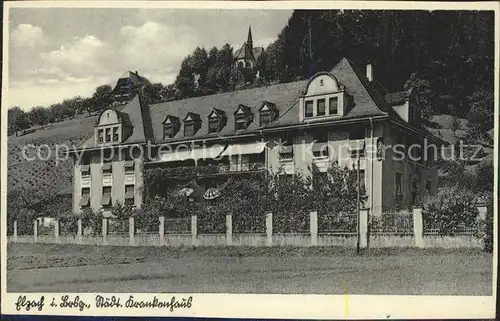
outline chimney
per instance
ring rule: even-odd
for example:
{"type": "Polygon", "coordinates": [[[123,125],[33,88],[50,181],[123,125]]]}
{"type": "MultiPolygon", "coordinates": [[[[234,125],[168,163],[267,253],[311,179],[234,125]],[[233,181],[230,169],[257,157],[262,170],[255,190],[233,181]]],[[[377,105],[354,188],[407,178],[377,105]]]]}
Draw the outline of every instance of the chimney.
{"type": "Polygon", "coordinates": [[[372,64],[367,64],[366,67],[366,76],[369,82],[372,82],[373,80],[373,68],[372,64]]]}

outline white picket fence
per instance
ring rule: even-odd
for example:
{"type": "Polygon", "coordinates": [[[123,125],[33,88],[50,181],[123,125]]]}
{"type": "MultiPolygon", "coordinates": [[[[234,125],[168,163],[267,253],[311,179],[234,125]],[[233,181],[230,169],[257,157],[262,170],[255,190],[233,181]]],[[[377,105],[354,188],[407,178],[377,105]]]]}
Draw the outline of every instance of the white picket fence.
{"type": "MultiPolygon", "coordinates": [[[[449,236],[444,236],[424,230],[422,220],[422,209],[415,209],[410,213],[389,213],[385,215],[394,215],[395,222],[394,227],[375,228],[369,226],[369,211],[361,208],[358,223],[356,215],[349,214],[350,219],[354,220],[348,229],[332,230],[318,230],[318,212],[309,212],[309,231],[305,233],[274,233],[273,228],[273,213],[266,213],[266,233],[233,233],[232,215],[226,215],[226,233],[220,234],[198,234],[197,215],[186,219],[179,219],[179,223],[159,216],[159,223],[158,232],[136,232],[134,218],[129,218],[129,226],[128,233],[120,233],[112,235],[108,233],[108,218],[102,219],[102,235],[93,236],[83,234],[81,221],[78,221],[78,230],[76,235],[59,235],[59,222],[55,221],[53,235],[38,235],[38,221],[33,222],[33,235],[17,235],[17,222],[14,222],[14,233],[8,237],[8,242],[15,243],[43,243],[66,244],[130,246],[298,246],[333,246],[356,247],[358,243],[360,248],[401,247],[414,247],[423,248],[438,247],[443,248],[482,247],[482,241],[470,233],[465,233],[449,236]],[[177,226],[177,228],[167,228],[170,226],[177,226]]],[[[479,207],[480,218],[484,218],[486,213],[486,207],[479,207]]]]}

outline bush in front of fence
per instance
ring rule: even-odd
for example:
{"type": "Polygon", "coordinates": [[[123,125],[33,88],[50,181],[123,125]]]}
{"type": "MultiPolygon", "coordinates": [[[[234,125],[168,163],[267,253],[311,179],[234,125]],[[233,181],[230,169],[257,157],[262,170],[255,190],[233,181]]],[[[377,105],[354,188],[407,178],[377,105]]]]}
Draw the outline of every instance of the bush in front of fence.
{"type": "Polygon", "coordinates": [[[465,228],[471,228],[475,229],[478,227],[477,222],[478,212],[477,205],[477,195],[468,190],[462,188],[458,186],[446,186],[439,190],[436,196],[430,197],[425,201],[422,215],[424,225],[424,229],[432,229],[437,230],[440,235],[451,235],[461,231],[465,228]]]}

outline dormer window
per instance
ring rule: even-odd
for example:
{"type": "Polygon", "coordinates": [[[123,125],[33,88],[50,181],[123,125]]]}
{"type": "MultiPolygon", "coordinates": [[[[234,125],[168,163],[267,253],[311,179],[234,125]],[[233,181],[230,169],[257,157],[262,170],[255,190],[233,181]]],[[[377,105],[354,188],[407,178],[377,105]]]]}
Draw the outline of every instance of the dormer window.
{"type": "Polygon", "coordinates": [[[201,120],[199,114],[189,112],[185,119],[184,120],[184,136],[191,136],[195,135],[198,130],[201,126],[201,120]]]}
{"type": "Polygon", "coordinates": [[[172,138],[176,135],[180,128],[180,122],[178,117],[172,116],[167,116],[164,121],[163,124],[163,138],[166,139],[172,138]]]}
{"type": "Polygon", "coordinates": [[[238,130],[242,130],[246,128],[247,126],[247,117],[246,119],[245,115],[237,115],[235,119],[235,129],[238,130]]]}
{"type": "Polygon", "coordinates": [[[250,107],[243,105],[240,104],[238,108],[235,112],[234,114],[235,118],[235,130],[242,130],[246,129],[253,120],[253,114],[250,107]]]}
{"type": "Polygon", "coordinates": [[[217,133],[219,129],[219,120],[217,119],[210,119],[209,122],[209,133],[217,133]]]}
{"type": "Polygon", "coordinates": [[[264,126],[270,123],[276,119],[278,115],[278,111],[275,104],[267,101],[263,101],[261,108],[259,108],[259,126],[264,126]]]}
{"type": "Polygon", "coordinates": [[[300,98],[300,112],[299,116],[301,121],[308,121],[319,117],[323,118],[343,116],[346,112],[346,109],[349,101],[349,97],[345,91],[345,87],[339,84],[337,80],[333,74],[326,72],[321,72],[311,78],[304,93],[300,98]]]}
{"type": "Polygon", "coordinates": [[[194,125],[193,121],[187,121],[189,122],[185,122],[184,129],[184,136],[193,136],[195,132],[194,129],[194,125]]]}
{"type": "Polygon", "coordinates": [[[225,112],[221,110],[217,109],[214,108],[208,117],[209,125],[208,134],[214,133],[218,133],[224,126],[226,122],[226,119],[225,112]]]}
{"type": "Polygon", "coordinates": [[[97,144],[106,144],[124,142],[133,131],[133,127],[130,121],[130,117],[127,113],[119,112],[111,108],[105,108],[101,113],[98,121],[94,128],[95,142],[97,144]]]}

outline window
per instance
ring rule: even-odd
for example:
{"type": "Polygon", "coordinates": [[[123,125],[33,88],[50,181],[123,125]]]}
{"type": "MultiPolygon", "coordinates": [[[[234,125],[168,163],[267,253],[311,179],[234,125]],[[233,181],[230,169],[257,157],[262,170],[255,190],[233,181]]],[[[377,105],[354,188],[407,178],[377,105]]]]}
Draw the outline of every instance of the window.
{"type": "Polygon", "coordinates": [[[113,127],[113,141],[118,141],[119,139],[118,131],[118,127],[113,127]]]}
{"type": "Polygon", "coordinates": [[[90,171],[90,165],[81,165],[81,175],[84,176],[89,176],[91,174],[90,171]]]}
{"type": "Polygon", "coordinates": [[[305,118],[312,117],[313,117],[313,108],[314,104],[312,100],[309,100],[305,102],[305,118]]]}
{"type": "Polygon", "coordinates": [[[187,122],[185,122],[184,129],[184,136],[190,136],[194,135],[194,123],[191,121],[187,122]]]}
{"type": "Polygon", "coordinates": [[[315,143],[312,148],[314,158],[328,158],[329,156],[329,148],[327,143],[315,143]]]}
{"type": "Polygon", "coordinates": [[[271,123],[271,112],[269,111],[261,111],[260,116],[260,126],[263,126],[268,124],[271,123]]]}
{"type": "Polygon", "coordinates": [[[124,167],[125,171],[125,173],[132,173],[134,172],[135,162],[132,160],[128,160],[130,161],[125,161],[124,167]]]}
{"type": "MultiPolygon", "coordinates": [[[[111,130],[110,128],[106,128],[105,131],[105,142],[110,142],[111,140],[111,130]]],[[[109,117],[109,112],[108,115],[109,117]]]]}
{"type": "Polygon", "coordinates": [[[397,172],[395,174],[395,193],[396,205],[400,208],[402,208],[403,202],[402,180],[402,174],[397,172]]]}
{"type": "Polygon", "coordinates": [[[79,206],[83,207],[82,208],[91,206],[90,205],[90,188],[82,188],[81,193],[81,199],[79,203],[79,206]]]}
{"type": "Polygon", "coordinates": [[[135,201],[134,200],[134,185],[126,185],[125,188],[125,205],[134,205],[135,201]]]}
{"type": "Polygon", "coordinates": [[[105,208],[109,208],[112,204],[112,197],[111,192],[112,194],[111,186],[105,186],[104,188],[103,186],[103,191],[101,205],[105,208]]]}
{"type": "Polygon", "coordinates": [[[318,99],[317,104],[317,116],[322,116],[326,114],[326,112],[325,99],[318,99]]]}
{"type": "Polygon", "coordinates": [[[334,115],[338,114],[338,97],[333,97],[329,98],[329,115],[334,115]]]}
{"type": "Polygon", "coordinates": [[[166,125],[164,125],[164,139],[171,138],[173,137],[173,126],[170,124],[166,125]]]}
{"type": "Polygon", "coordinates": [[[237,115],[235,121],[235,129],[238,130],[242,130],[246,128],[247,126],[247,119],[245,115],[237,115]]]}
{"type": "Polygon", "coordinates": [[[104,130],[102,129],[98,129],[98,143],[102,143],[104,138],[104,130]]]}
{"type": "Polygon", "coordinates": [[[209,133],[217,133],[219,130],[219,120],[218,118],[214,118],[209,120],[209,133]]]}

